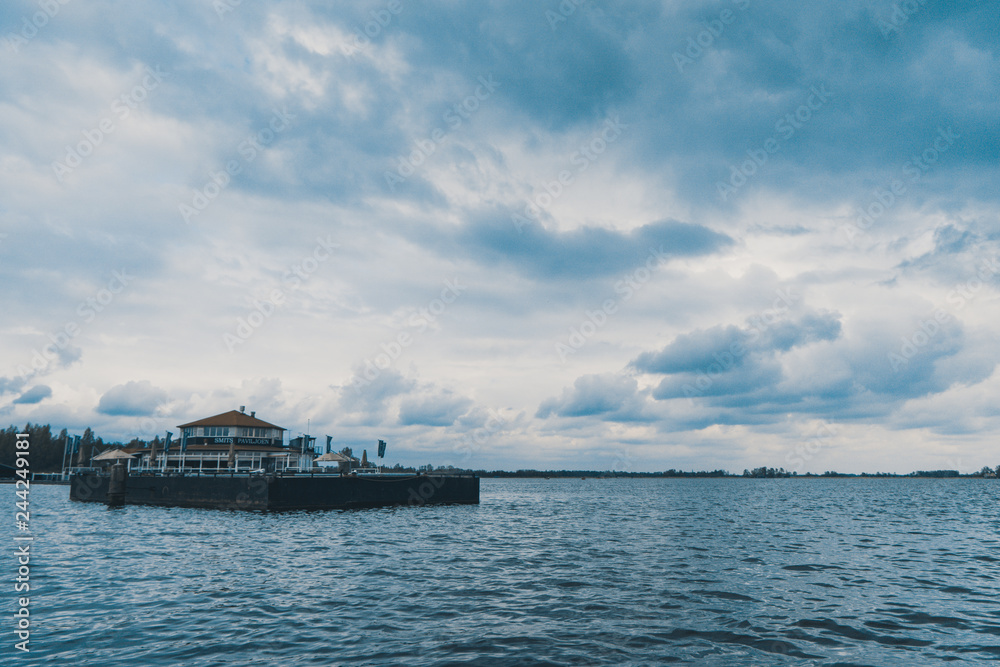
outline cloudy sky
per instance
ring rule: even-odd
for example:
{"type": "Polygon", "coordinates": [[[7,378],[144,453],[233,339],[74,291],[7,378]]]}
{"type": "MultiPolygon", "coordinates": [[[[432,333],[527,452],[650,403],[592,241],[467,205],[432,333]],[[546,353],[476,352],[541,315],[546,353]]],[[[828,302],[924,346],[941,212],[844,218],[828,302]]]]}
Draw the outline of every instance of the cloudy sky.
{"type": "Polygon", "coordinates": [[[114,438],[153,437],[188,421],[245,405],[267,421],[360,449],[385,438],[389,461],[495,468],[730,469],[767,465],[807,472],[955,468],[965,471],[999,463],[1000,191],[1000,68],[996,1],[850,0],[822,3],[746,0],[636,2],[546,1],[503,2],[257,2],[233,0],[127,3],[92,0],[10,1],[0,7],[0,274],[2,281],[0,412],[4,423],[39,422],[114,438]]]}

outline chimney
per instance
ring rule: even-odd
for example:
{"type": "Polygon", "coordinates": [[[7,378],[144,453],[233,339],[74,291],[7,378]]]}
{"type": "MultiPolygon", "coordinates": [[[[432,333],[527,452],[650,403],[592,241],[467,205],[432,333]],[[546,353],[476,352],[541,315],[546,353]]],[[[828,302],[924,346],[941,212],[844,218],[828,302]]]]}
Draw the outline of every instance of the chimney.
{"type": "Polygon", "coordinates": [[[250,415],[253,419],[255,416],[255,411],[251,411],[250,415]]]}
{"type": "Polygon", "coordinates": [[[240,412],[243,413],[245,412],[245,406],[240,406],[240,412]]]}

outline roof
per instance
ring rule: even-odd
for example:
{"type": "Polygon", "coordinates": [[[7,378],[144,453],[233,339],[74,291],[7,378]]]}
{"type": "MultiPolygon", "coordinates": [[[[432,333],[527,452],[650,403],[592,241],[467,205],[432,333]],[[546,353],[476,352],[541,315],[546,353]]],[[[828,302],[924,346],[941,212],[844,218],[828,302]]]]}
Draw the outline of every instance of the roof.
{"type": "Polygon", "coordinates": [[[357,459],[350,458],[338,453],[333,452],[329,452],[315,459],[317,461],[330,461],[343,462],[356,461],[357,459]]]}
{"type": "Polygon", "coordinates": [[[104,452],[94,457],[94,461],[125,459],[133,458],[133,455],[121,449],[113,449],[104,452]]]}
{"type": "Polygon", "coordinates": [[[198,426],[231,426],[254,427],[275,428],[284,431],[286,429],[253,417],[248,414],[234,410],[181,425],[177,428],[195,427],[198,426]]]}

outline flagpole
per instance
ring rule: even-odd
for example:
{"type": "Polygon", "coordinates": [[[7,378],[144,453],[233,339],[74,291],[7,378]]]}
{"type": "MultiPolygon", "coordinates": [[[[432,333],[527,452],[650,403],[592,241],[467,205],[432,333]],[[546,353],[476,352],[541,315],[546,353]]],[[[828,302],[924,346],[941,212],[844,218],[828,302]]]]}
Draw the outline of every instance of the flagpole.
{"type": "Polygon", "coordinates": [[[62,477],[65,482],[67,476],[66,463],[67,452],[71,441],[71,436],[67,433],[66,440],[64,448],[64,455],[62,461],[62,477]]]}

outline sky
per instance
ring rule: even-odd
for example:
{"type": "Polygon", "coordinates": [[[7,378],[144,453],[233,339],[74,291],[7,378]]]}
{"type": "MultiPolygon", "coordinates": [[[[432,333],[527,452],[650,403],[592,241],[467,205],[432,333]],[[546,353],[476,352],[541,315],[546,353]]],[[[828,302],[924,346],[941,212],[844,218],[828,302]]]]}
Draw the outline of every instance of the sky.
{"type": "Polygon", "coordinates": [[[781,467],[801,473],[956,469],[966,472],[1000,463],[999,301],[1000,2],[926,0],[593,2],[589,0],[484,2],[382,0],[346,3],[232,0],[123,3],[100,0],[11,1],[0,7],[0,305],[0,422],[93,431],[109,440],[150,439],[186,422],[244,406],[271,423],[373,454],[378,438],[388,441],[387,462],[495,469],[701,470],[781,467]]]}

